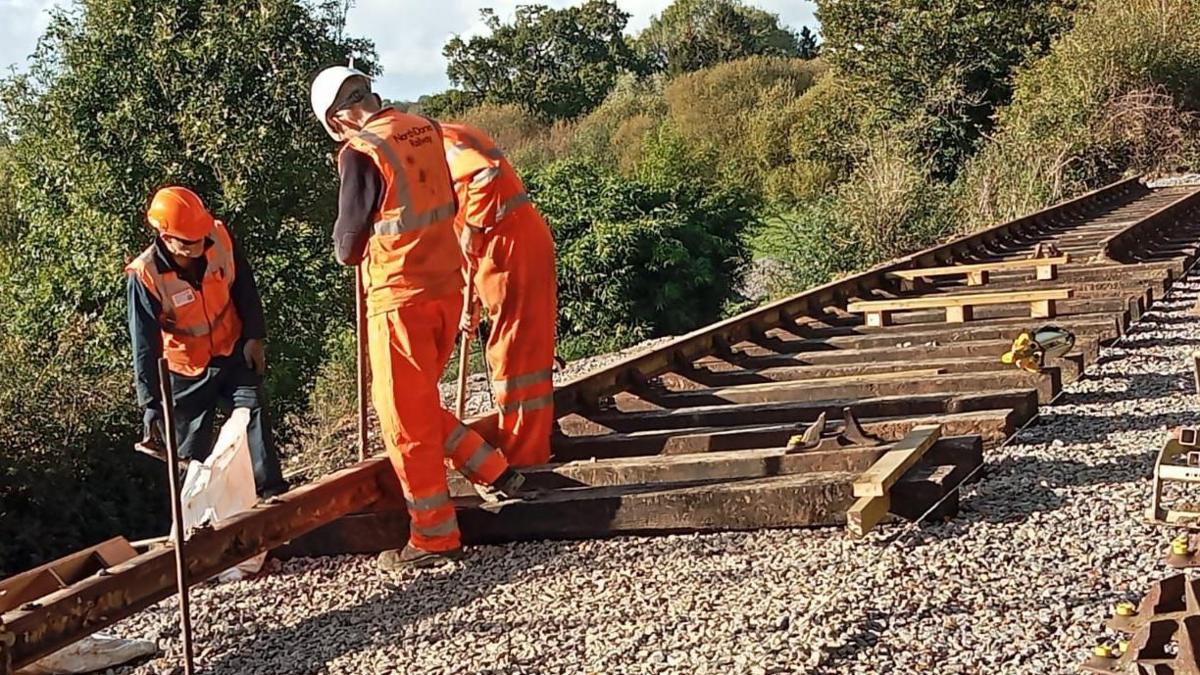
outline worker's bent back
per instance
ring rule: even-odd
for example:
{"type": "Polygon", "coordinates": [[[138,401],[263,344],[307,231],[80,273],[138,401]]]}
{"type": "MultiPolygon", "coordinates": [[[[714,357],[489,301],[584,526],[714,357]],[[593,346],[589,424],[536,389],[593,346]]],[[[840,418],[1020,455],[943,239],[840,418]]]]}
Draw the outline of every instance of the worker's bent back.
{"type": "Polygon", "coordinates": [[[343,151],[354,149],[370,157],[383,177],[385,189],[362,265],[369,314],[376,314],[399,306],[461,292],[463,283],[462,260],[453,227],[456,205],[449,172],[444,157],[441,135],[435,123],[425,118],[388,108],[374,118],[344,146],[343,151]]]}

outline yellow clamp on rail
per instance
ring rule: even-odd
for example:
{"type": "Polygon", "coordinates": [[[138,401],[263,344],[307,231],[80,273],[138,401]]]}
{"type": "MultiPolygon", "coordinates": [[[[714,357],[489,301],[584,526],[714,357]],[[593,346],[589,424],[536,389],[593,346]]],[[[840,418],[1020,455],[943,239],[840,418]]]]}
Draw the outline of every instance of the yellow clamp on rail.
{"type": "Polygon", "coordinates": [[[1116,605],[1115,610],[1116,617],[1117,616],[1127,617],[1136,615],[1136,608],[1134,604],[1129,602],[1121,602],[1116,605]]]}
{"type": "Polygon", "coordinates": [[[1093,655],[1099,658],[1111,659],[1116,657],[1116,651],[1112,645],[1106,644],[1100,644],[1095,647],[1093,651],[1093,655]]]}

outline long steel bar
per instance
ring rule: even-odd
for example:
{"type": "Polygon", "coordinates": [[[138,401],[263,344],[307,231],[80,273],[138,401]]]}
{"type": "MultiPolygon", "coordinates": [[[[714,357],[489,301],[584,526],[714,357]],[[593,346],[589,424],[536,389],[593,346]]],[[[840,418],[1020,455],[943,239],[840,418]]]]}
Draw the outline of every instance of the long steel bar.
{"type": "Polygon", "coordinates": [[[358,457],[360,462],[366,460],[368,453],[368,424],[367,407],[368,403],[367,380],[367,336],[366,313],[364,287],[361,266],[355,268],[355,285],[354,290],[356,310],[356,364],[358,447],[358,457]]]}
{"type": "Polygon", "coordinates": [[[183,523],[178,464],[178,447],[175,420],[175,411],[173,390],[167,359],[159,358],[158,367],[164,419],[163,425],[167,454],[166,466],[174,535],[172,539],[175,563],[175,571],[182,639],[184,667],[186,675],[193,675],[195,671],[190,606],[188,571],[185,561],[187,541],[183,523]]]}

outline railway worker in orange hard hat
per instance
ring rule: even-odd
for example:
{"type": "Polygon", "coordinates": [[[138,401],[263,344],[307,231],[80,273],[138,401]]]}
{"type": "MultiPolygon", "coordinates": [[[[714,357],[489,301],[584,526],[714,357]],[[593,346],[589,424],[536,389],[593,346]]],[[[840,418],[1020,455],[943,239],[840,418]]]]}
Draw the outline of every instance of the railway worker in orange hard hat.
{"type": "MultiPolygon", "coordinates": [[[[549,228],[528,197],[521,179],[492,139],[480,130],[457,124],[442,125],[446,156],[457,194],[459,213],[455,223],[480,299],[492,322],[486,353],[499,412],[498,443],[513,466],[527,466],[550,462],[550,436],[554,418],[552,378],[555,354],[556,282],[554,242],[549,228]]],[[[462,321],[464,330],[473,330],[477,315],[476,307],[465,307],[462,321]]]]}
{"type": "Polygon", "coordinates": [[[175,404],[175,423],[180,458],[202,461],[210,454],[214,444],[213,429],[218,406],[246,407],[250,412],[248,437],[257,492],[264,498],[287,491],[274,445],[269,417],[264,405],[263,380],[266,364],[265,346],[266,330],[262,304],[251,267],[225,225],[213,218],[195,193],[184,187],[166,187],[156,192],[147,208],[146,221],[158,232],[154,243],[127,265],[128,321],[132,341],[137,398],[144,409],[144,445],[161,448],[163,418],[157,362],[164,354],[168,364],[175,404]]]}
{"type": "Polygon", "coordinates": [[[453,352],[463,304],[462,256],[454,232],[455,197],[444,155],[440,126],[434,121],[381,105],[365,73],[340,65],[321,71],[312,82],[311,101],[314,113],[332,138],[343,142],[338,157],[340,183],[338,216],[333,235],[336,256],[342,264],[360,266],[366,298],[372,397],[389,455],[402,485],[410,516],[410,535],[406,548],[381,554],[379,562],[384,569],[427,566],[458,557],[462,542],[447,484],[446,460],[476,484],[491,485],[502,498],[523,496],[523,477],[511,470],[503,455],[441,405],[438,382],[453,352]]]}

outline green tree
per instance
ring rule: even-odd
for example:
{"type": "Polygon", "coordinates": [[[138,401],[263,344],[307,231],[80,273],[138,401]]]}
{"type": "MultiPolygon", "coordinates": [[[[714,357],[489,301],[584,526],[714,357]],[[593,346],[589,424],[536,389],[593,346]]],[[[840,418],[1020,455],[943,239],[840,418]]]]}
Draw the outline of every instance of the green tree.
{"type": "Polygon", "coordinates": [[[444,119],[458,115],[480,103],[481,98],[477,95],[468,93],[457,89],[449,89],[439,93],[421,96],[411,110],[438,119],[444,119]]]}
{"type": "MultiPolygon", "coordinates": [[[[5,192],[12,195],[13,223],[0,230],[0,349],[6,370],[0,378],[0,444],[7,449],[6,470],[20,474],[21,494],[70,494],[60,507],[39,510],[37,500],[11,500],[7,486],[0,498],[8,510],[0,522],[31,531],[60,531],[44,519],[76,524],[62,538],[46,537],[45,548],[3,558],[20,562],[62,551],[69,539],[94,540],[121,530],[137,535],[153,511],[128,493],[141,489],[137,481],[121,479],[122,468],[143,461],[125,450],[140,429],[133,406],[122,266],[152,240],[141,214],[149,194],[166,182],[192,186],[218,216],[226,220],[254,264],[268,315],[272,358],[268,382],[278,412],[302,405],[329,334],[351,314],[349,280],[331,259],[328,230],[337,205],[331,143],[308,110],[308,83],[315,69],[355,53],[371,57],[370,43],[340,38],[338,2],[314,8],[298,0],[175,0],[150,7],[133,0],[84,0],[68,9],[54,10],[27,73],[0,83],[0,113],[11,148],[4,153],[5,192]],[[37,403],[48,381],[54,395],[37,403]]],[[[15,536],[8,528],[0,528],[0,542],[15,536]]]]}
{"type": "Polygon", "coordinates": [[[952,178],[992,126],[995,111],[1012,99],[1012,71],[1030,58],[1045,52],[1056,35],[1069,28],[1079,0],[1007,0],[982,3],[974,0],[847,0],[821,3],[818,12],[824,41],[821,52],[897,123],[905,124],[919,150],[934,156],[934,174],[943,179],[952,178]]]}
{"type": "Polygon", "coordinates": [[[978,226],[1027,213],[1133,173],[1174,172],[1179,166],[1200,166],[1200,0],[1095,0],[1090,8],[1080,11],[1073,29],[1054,44],[1049,54],[1017,72],[1014,102],[998,115],[998,127],[985,148],[973,158],[962,176],[959,205],[965,222],[978,226]]]}
{"type": "Polygon", "coordinates": [[[815,58],[820,55],[820,47],[817,36],[806,26],[801,29],[797,37],[797,42],[798,54],[801,58],[810,59],[815,58]]]}
{"type": "Polygon", "coordinates": [[[570,119],[589,111],[602,101],[622,71],[641,71],[640,63],[623,33],[629,16],[609,0],[590,0],[580,5],[557,10],[541,5],[525,5],[517,8],[514,23],[505,25],[491,9],[480,10],[490,35],[476,36],[466,40],[459,36],[452,38],[442,50],[448,61],[447,73],[451,81],[467,95],[492,103],[516,103],[546,119],[570,119]]]}
{"type": "Polygon", "coordinates": [[[659,15],[653,18],[650,24],[637,38],[637,46],[651,68],[674,75],[704,69],[720,63],[758,55],[812,58],[816,52],[816,43],[810,31],[804,30],[810,43],[803,43],[795,33],[780,24],[777,15],[744,4],[739,0],[676,0],[659,15]]]}
{"type": "Polygon", "coordinates": [[[554,163],[528,176],[529,190],[552,228],[558,249],[559,301],[559,331],[562,354],[574,357],[624,347],[647,337],[682,333],[720,318],[727,303],[734,300],[749,257],[742,234],[756,222],[751,197],[738,186],[720,183],[709,169],[713,159],[666,129],[650,138],[636,177],[625,177],[589,162],[567,160],[554,163]]]}
{"type": "Polygon", "coordinates": [[[669,81],[664,90],[668,119],[679,134],[693,144],[710,149],[714,152],[714,167],[724,180],[738,184],[757,194],[762,194],[767,174],[776,169],[789,170],[791,162],[787,150],[791,127],[802,122],[802,118],[786,115],[784,119],[767,119],[777,111],[785,110],[808,90],[826,68],[821,60],[806,61],[798,59],[760,56],[720,64],[714,67],[678,76],[669,81]]]}

